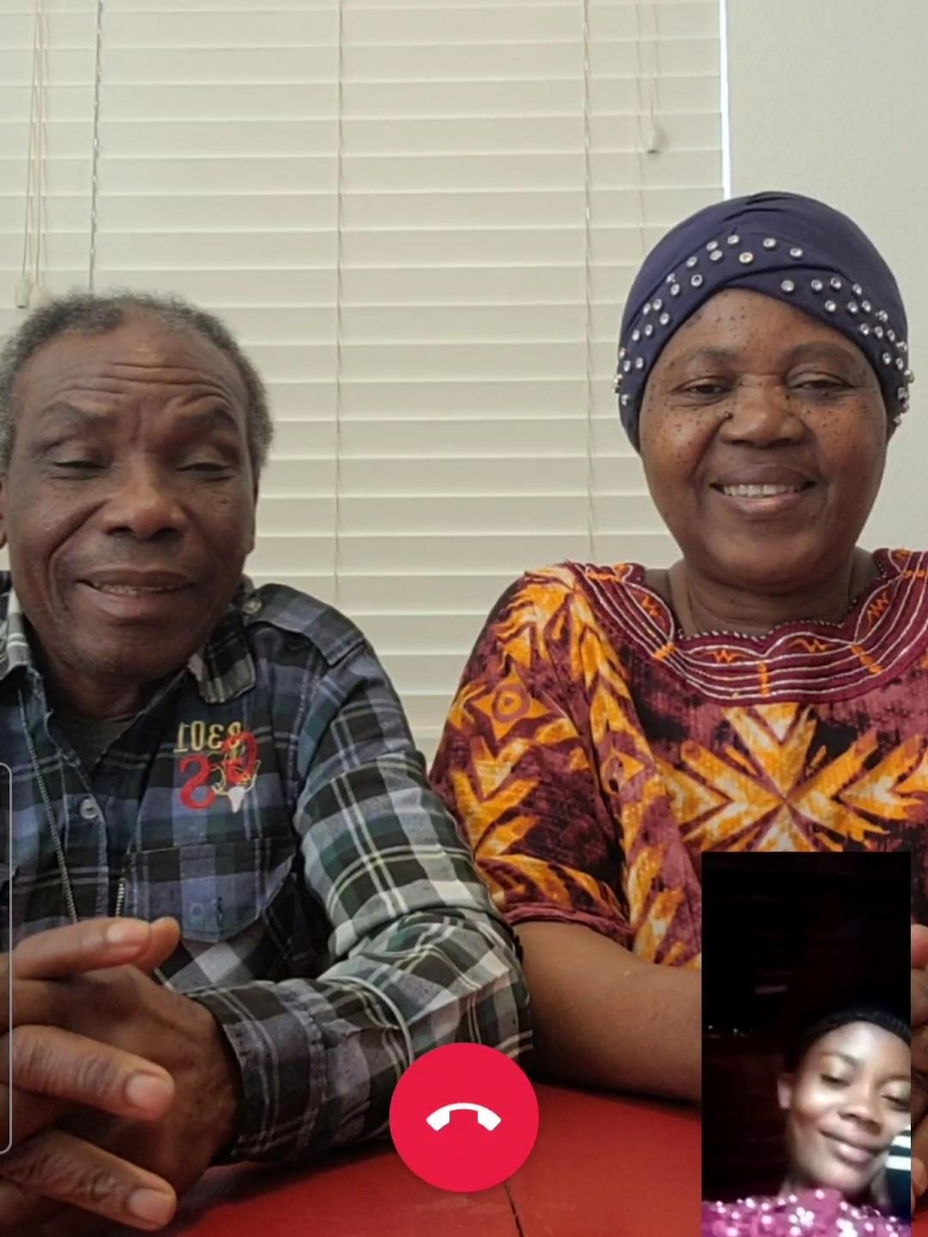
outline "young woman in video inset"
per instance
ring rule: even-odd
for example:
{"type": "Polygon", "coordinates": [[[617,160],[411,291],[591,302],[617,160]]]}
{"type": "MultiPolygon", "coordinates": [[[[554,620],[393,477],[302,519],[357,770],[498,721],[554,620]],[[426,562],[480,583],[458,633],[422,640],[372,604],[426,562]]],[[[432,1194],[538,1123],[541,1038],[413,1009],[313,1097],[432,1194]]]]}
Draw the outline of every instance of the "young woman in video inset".
{"type": "Polygon", "coordinates": [[[777,1083],[779,1105],[785,1116],[785,1159],[783,1183],[778,1195],[703,1205],[703,1237],[791,1237],[903,1237],[911,1232],[908,1218],[910,1186],[907,1146],[911,1095],[910,1026],[889,1008],[864,1003],[847,1006],[812,1021],[800,1030],[785,1052],[785,1068],[777,1083]]]}

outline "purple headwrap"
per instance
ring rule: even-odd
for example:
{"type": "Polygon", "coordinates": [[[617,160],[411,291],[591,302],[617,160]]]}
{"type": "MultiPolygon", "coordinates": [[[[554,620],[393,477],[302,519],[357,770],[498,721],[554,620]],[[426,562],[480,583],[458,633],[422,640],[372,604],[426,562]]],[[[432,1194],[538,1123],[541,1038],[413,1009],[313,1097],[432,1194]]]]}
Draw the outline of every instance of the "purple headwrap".
{"type": "Polygon", "coordinates": [[[708,299],[725,288],[749,289],[777,298],[840,331],[863,351],[877,376],[892,424],[897,425],[908,404],[908,388],[914,377],[908,368],[907,319],[898,286],[887,264],[863,232],[844,214],[814,199],[794,194],[768,192],[723,201],[701,210],[672,229],[647,256],[628,295],[621,328],[616,381],[621,421],[636,451],[639,447],[638,426],[642,396],[650,373],[660,353],[675,331],[708,299]]]}

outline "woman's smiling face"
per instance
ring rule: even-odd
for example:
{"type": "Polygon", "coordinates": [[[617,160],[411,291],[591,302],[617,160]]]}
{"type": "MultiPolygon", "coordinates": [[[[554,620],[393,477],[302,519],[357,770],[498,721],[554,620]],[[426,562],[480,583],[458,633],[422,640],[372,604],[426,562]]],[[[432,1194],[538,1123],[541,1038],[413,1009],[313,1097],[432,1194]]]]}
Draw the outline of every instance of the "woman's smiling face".
{"type": "Polygon", "coordinates": [[[850,555],[875,499],[883,473],[888,432],[885,404],[875,373],[862,352],[841,333],[774,298],[750,291],[728,289],[711,298],[673,335],[656,362],[645,391],[640,420],[641,451],[651,495],[691,569],[714,581],[764,593],[813,586],[850,555]]]}
{"type": "Polygon", "coordinates": [[[787,1113],[787,1140],[791,1184],[839,1189],[848,1199],[864,1195],[883,1168],[891,1141],[910,1124],[910,1047],[894,1033],[867,1022],[851,1022],[821,1036],[806,1051],[795,1074],[782,1076],[779,1082],[779,1103],[787,1113]]]}

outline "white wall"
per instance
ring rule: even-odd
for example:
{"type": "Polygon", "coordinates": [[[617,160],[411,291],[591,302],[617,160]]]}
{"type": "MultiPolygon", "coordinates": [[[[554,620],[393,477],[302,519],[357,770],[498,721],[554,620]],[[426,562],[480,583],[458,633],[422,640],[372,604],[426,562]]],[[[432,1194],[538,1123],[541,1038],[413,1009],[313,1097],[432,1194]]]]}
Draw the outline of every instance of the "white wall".
{"type": "Polygon", "coordinates": [[[909,413],[892,442],[884,487],[862,540],[867,546],[892,545],[928,547],[928,246],[928,0],[727,0],[732,191],[735,195],[767,189],[785,189],[819,197],[849,214],[870,236],[890,263],[902,290],[910,323],[910,360],[916,376],[909,413]]]}

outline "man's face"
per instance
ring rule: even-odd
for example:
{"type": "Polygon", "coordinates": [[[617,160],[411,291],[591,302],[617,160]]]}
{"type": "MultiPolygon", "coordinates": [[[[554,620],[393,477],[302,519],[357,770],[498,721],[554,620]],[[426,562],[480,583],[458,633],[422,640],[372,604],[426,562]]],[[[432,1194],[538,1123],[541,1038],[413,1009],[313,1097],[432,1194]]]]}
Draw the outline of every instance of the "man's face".
{"type": "Polygon", "coordinates": [[[806,1052],[796,1074],[782,1077],[779,1086],[780,1106],[788,1112],[787,1135],[791,1177],[807,1185],[834,1188],[851,1198],[864,1194],[885,1165],[890,1142],[910,1124],[910,1050],[903,1040],[885,1029],[864,1021],[844,1025],[818,1039],[806,1052]]]}
{"type": "Polygon", "coordinates": [[[14,388],[15,438],[8,472],[0,483],[0,532],[8,540],[14,585],[37,636],[54,689],[77,705],[88,693],[81,684],[144,685],[180,668],[207,639],[234,593],[247,555],[253,547],[256,489],[247,449],[245,389],[231,360],[204,338],[165,327],[151,317],[137,316],[105,335],[62,335],[41,348],[24,367],[14,388]]]}

